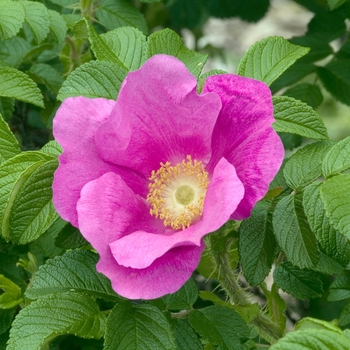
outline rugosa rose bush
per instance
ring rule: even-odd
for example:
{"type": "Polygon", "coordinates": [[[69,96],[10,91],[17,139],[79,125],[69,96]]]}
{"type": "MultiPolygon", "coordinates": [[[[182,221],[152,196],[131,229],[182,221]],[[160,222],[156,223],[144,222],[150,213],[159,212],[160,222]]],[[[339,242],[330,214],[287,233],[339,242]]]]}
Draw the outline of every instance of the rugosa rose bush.
{"type": "Polygon", "coordinates": [[[132,299],[151,299],[175,292],[185,283],[197,266],[204,247],[203,236],[219,228],[230,219],[242,220],[248,217],[253,207],[265,194],[271,181],[280,167],[284,153],[281,141],[271,126],[274,121],[270,89],[262,82],[229,74],[208,77],[201,93],[196,92],[197,81],[181,61],[171,56],[157,55],[149,59],[139,70],[129,73],[122,86],[117,101],[100,98],[92,99],[82,97],[68,98],[61,105],[54,120],[54,136],[64,149],[53,183],[55,206],[59,214],[78,228],[100,255],[97,270],[109,278],[115,291],[125,297],[132,299]]]}

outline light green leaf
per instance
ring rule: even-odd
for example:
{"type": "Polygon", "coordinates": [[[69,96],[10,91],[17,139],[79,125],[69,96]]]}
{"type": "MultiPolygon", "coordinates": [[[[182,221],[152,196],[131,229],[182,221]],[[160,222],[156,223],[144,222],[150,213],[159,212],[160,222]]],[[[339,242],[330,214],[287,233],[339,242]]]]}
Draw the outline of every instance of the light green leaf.
{"type": "Polygon", "coordinates": [[[163,313],[153,305],[145,304],[137,305],[133,306],[129,301],[119,303],[114,307],[107,320],[107,324],[105,338],[104,350],[138,349],[142,350],[151,349],[174,350],[176,347],[174,334],[169,323],[163,313]]]}
{"type": "Polygon", "coordinates": [[[320,140],[324,140],[328,139],[328,135],[327,130],[322,120],[316,112],[309,106],[305,103],[286,96],[273,97],[275,123],[273,124],[273,128],[278,132],[284,132],[298,135],[312,139],[320,140]]]}
{"type": "Polygon", "coordinates": [[[9,215],[6,219],[8,222],[8,232],[4,232],[4,236],[9,236],[11,240],[17,244],[25,244],[34,240],[44,233],[57,219],[58,215],[52,203],[52,190],[53,174],[58,165],[57,160],[51,160],[37,167],[22,184],[13,201],[9,215]]]}
{"type": "Polygon", "coordinates": [[[11,131],[7,123],[5,122],[0,113],[0,164],[14,156],[20,152],[20,150],[18,142],[16,138],[11,131]]]}
{"type": "Polygon", "coordinates": [[[276,36],[263,39],[252,46],[250,48],[245,54],[241,60],[238,67],[238,74],[244,76],[253,78],[265,82],[268,86],[300,58],[309,52],[309,48],[303,47],[289,43],[287,40],[281,37],[276,36]]]}
{"type": "Polygon", "coordinates": [[[24,21],[25,13],[24,9],[21,2],[12,1],[6,0],[1,0],[0,23],[0,40],[5,40],[10,38],[14,36],[18,33],[21,28],[24,21]]]}
{"type": "Polygon", "coordinates": [[[334,143],[330,141],[323,141],[309,144],[304,147],[300,149],[289,158],[286,163],[283,172],[284,177],[289,187],[295,190],[298,190],[310,184],[319,177],[321,176],[322,161],[325,155],[334,143]]]}
{"type": "Polygon", "coordinates": [[[340,233],[344,235],[348,238],[350,238],[350,195],[349,197],[350,189],[350,174],[341,174],[328,179],[322,185],[320,190],[321,194],[321,198],[325,208],[328,219],[335,229],[339,230],[340,233]]]}
{"type": "Polygon", "coordinates": [[[86,293],[92,296],[113,301],[119,300],[118,296],[111,287],[111,283],[104,275],[100,274],[96,271],[96,265],[98,261],[98,255],[88,250],[73,250],[67,252],[61,256],[58,256],[53,259],[48,260],[45,264],[40,267],[26,293],[26,297],[30,299],[37,299],[49,294],[53,294],[62,293],[68,291],[72,291],[86,293]]]}
{"type": "Polygon", "coordinates": [[[329,322],[309,317],[306,317],[297,322],[296,327],[295,325],[295,330],[317,329],[322,330],[329,330],[335,332],[339,334],[342,334],[342,330],[340,328],[333,324],[329,322]]]}
{"type": "Polygon", "coordinates": [[[307,187],[304,192],[303,199],[303,204],[306,216],[312,231],[315,233],[322,250],[328,255],[344,266],[348,265],[350,261],[350,241],[331,226],[325,212],[324,206],[320,194],[320,189],[323,183],[316,183],[307,187]]]}
{"type": "Polygon", "coordinates": [[[274,280],[278,287],[287,293],[298,299],[303,300],[311,298],[316,298],[321,296],[323,292],[323,286],[322,282],[318,273],[311,271],[306,270],[302,270],[294,266],[288,262],[284,262],[276,267],[273,274],[274,280]]]}
{"type": "Polygon", "coordinates": [[[276,242],[273,234],[271,213],[267,212],[270,204],[261,202],[253,210],[252,215],[247,220],[243,221],[240,227],[239,244],[240,261],[242,265],[243,271],[246,278],[250,285],[254,286],[260,284],[268,274],[271,268],[275,255],[276,242]]]}
{"type": "Polygon", "coordinates": [[[0,67],[0,96],[14,98],[26,102],[31,103],[44,109],[43,97],[39,89],[36,85],[27,75],[20,71],[16,69],[8,67],[0,67]]]}
{"type": "Polygon", "coordinates": [[[350,271],[348,270],[344,270],[342,275],[339,275],[332,283],[329,288],[329,293],[327,299],[329,301],[337,301],[346,299],[350,298],[350,271]]]}
{"type": "Polygon", "coordinates": [[[40,152],[41,152],[53,157],[56,157],[62,153],[63,151],[62,147],[54,140],[53,140],[51,141],[50,141],[41,148],[40,152]]]}
{"type": "Polygon", "coordinates": [[[65,21],[63,17],[57,12],[52,10],[48,10],[50,25],[49,23],[49,28],[51,33],[58,44],[59,44],[63,43],[66,37],[67,31],[67,26],[65,21]]]}
{"type": "Polygon", "coordinates": [[[101,38],[110,49],[119,59],[124,65],[127,69],[132,71],[140,68],[147,59],[148,50],[147,46],[148,46],[145,35],[137,29],[132,27],[123,27],[110,31],[105,34],[100,35],[101,38]]]}
{"type": "Polygon", "coordinates": [[[249,338],[249,329],[246,323],[236,311],[225,307],[214,305],[198,310],[193,310],[190,314],[188,319],[191,326],[205,339],[214,345],[220,346],[220,349],[227,350],[233,349],[238,350],[245,349],[243,343],[249,338]]]}
{"type": "Polygon", "coordinates": [[[170,55],[176,57],[185,64],[190,71],[194,76],[198,78],[205,63],[206,63],[208,56],[191,50],[185,47],[180,36],[179,36],[173,31],[169,29],[163,29],[165,30],[158,31],[150,35],[148,39],[148,49],[149,51],[148,56],[150,57],[156,54],[165,54],[170,55]]]}
{"type": "Polygon", "coordinates": [[[136,27],[146,34],[148,33],[147,25],[144,17],[129,1],[125,0],[103,0],[99,2],[98,7],[96,11],[96,17],[107,29],[112,30],[119,27],[128,26],[136,27]]]}
{"type": "Polygon", "coordinates": [[[48,89],[55,93],[57,93],[59,90],[63,82],[63,78],[61,74],[54,68],[51,65],[42,63],[37,63],[30,68],[29,72],[28,72],[31,76],[37,83],[47,85],[48,89]]]}
{"type": "Polygon", "coordinates": [[[348,0],[327,0],[327,2],[331,10],[333,10],[345,3],[348,0]]]}
{"type": "Polygon", "coordinates": [[[350,136],[335,144],[329,151],[325,156],[323,162],[322,166],[322,170],[324,177],[328,177],[342,172],[345,170],[350,168],[350,136]]]}
{"type": "Polygon", "coordinates": [[[177,345],[176,349],[179,350],[203,350],[203,346],[199,340],[196,333],[195,332],[186,322],[180,319],[174,319],[176,318],[172,319],[172,324],[175,337],[177,345]]]}
{"type": "Polygon", "coordinates": [[[52,159],[52,158],[45,155],[39,152],[22,152],[3,163],[0,167],[0,219],[2,236],[7,240],[9,239],[9,218],[14,201],[19,191],[28,178],[39,166],[52,159]]]}
{"type": "Polygon", "coordinates": [[[105,324],[105,314],[100,312],[96,302],[88,296],[75,293],[66,293],[57,295],[49,295],[33,302],[19,313],[16,317],[12,325],[7,350],[16,350],[20,349],[33,350],[37,350],[42,348],[46,344],[59,335],[70,334],[89,339],[93,338],[97,339],[101,338],[104,332],[105,324]]]}
{"type": "Polygon", "coordinates": [[[91,61],[84,64],[72,72],[64,82],[58,94],[57,99],[61,101],[68,97],[77,96],[83,96],[91,98],[100,97],[116,100],[122,82],[126,76],[127,72],[123,70],[117,65],[113,63],[104,61],[91,61]]]}
{"type": "Polygon", "coordinates": [[[273,222],[274,232],[278,243],[288,259],[292,264],[301,268],[311,268],[316,265],[319,258],[319,252],[317,246],[315,235],[310,228],[304,213],[301,198],[297,195],[288,195],[280,200],[276,206],[273,216],[273,222]]]}
{"type": "Polygon", "coordinates": [[[21,289],[19,286],[3,275],[0,274],[0,288],[3,292],[0,296],[0,309],[10,309],[19,304],[23,301],[21,289]]]}
{"type": "Polygon", "coordinates": [[[47,8],[42,4],[38,2],[30,1],[21,1],[25,11],[25,20],[29,26],[37,43],[41,43],[45,39],[48,34],[50,30],[50,25],[49,14],[47,8]]]}
{"type": "Polygon", "coordinates": [[[281,338],[278,342],[269,348],[271,350],[349,350],[350,342],[344,334],[339,334],[330,330],[307,329],[288,333],[285,337],[281,338]]]}

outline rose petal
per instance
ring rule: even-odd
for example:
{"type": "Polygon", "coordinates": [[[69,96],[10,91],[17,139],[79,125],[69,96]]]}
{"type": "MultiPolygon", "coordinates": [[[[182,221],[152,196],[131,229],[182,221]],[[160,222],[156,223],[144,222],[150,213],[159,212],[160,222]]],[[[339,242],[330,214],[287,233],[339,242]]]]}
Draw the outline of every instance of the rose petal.
{"type": "Polygon", "coordinates": [[[160,162],[168,162],[177,163],[189,155],[194,159],[205,161],[209,161],[211,149],[211,136],[221,105],[219,97],[214,93],[209,93],[199,96],[196,91],[197,80],[188,70],[183,63],[174,57],[165,55],[156,55],[149,59],[139,70],[129,73],[119,94],[116,106],[113,110],[110,118],[97,129],[96,140],[101,157],[110,162],[131,167],[149,177],[152,170],[158,169],[160,162]]]}
{"type": "Polygon", "coordinates": [[[208,77],[202,92],[216,92],[222,100],[222,108],[213,133],[212,143],[213,153],[208,167],[209,171],[214,167],[221,157],[225,157],[236,168],[237,174],[245,188],[245,196],[232,216],[233,219],[240,220],[249,217],[253,206],[266,194],[268,187],[281,165],[284,157],[284,150],[281,140],[271,126],[274,121],[272,100],[270,90],[264,83],[248,78],[227,74],[208,77]]]}
{"type": "Polygon", "coordinates": [[[67,98],[58,110],[53,121],[53,132],[56,140],[63,148],[64,152],[59,158],[60,164],[54,175],[53,190],[53,201],[56,209],[63,219],[69,221],[76,226],[78,225],[76,208],[76,204],[80,196],[81,188],[88,182],[99,177],[104,173],[112,171],[121,174],[130,187],[137,193],[146,194],[147,188],[146,179],[134,171],[124,169],[124,168],[104,161],[100,157],[97,152],[94,135],[98,126],[108,118],[111,111],[115,104],[115,101],[107,100],[102,98],[94,99],[90,99],[83,97],[67,98]]]}
{"type": "Polygon", "coordinates": [[[244,188],[237,176],[234,167],[223,158],[220,160],[215,169],[206,195],[202,219],[197,223],[184,230],[178,231],[170,235],[156,235],[152,233],[139,230],[110,243],[111,251],[117,262],[121,265],[138,269],[142,269],[151,265],[155,260],[174,248],[182,246],[201,246],[201,241],[203,236],[220,228],[230,217],[244,195],[244,188]]]}

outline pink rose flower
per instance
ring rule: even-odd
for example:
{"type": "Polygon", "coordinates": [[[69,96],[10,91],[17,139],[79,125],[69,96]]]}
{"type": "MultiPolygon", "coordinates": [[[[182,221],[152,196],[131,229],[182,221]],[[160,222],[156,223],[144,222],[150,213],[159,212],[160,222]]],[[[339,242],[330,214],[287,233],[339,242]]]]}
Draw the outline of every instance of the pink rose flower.
{"type": "Polygon", "coordinates": [[[266,194],[268,187],[281,165],[284,153],[280,139],[271,126],[274,121],[271,94],[269,89],[264,83],[247,78],[229,74],[208,77],[201,94],[196,91],[197,81],[181,61],[171,56],[157,55],[149,59],[139,70],[129,73],[122,86],[117,101],[100,98],[91,99],[83,97],[66,98],[57,112],[53,128],[55,138],[63,148],[53,186],[55,207],[62,218],[76,226],[101,256],[96,269],[109,278],[115,291],[125,297],[132,299],[153,299],[176,291],[186,282],[198,265],[204,247],[203,236],[218,229],[230,219],[242,220],[248,217],[254,205],[266,194]]]}

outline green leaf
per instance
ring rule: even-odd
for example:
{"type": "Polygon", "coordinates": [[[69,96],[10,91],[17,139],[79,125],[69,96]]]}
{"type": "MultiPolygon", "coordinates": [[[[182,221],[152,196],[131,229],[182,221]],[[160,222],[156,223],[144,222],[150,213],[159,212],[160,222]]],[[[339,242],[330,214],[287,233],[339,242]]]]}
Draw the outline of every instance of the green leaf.
{"type": "Polygon", "coordinates": [[[339,274],[343,272],[344,267],[337,261],[328,255],[320,251],[320,255],[319,260],[317,264],[313,269],[315,271],[319,272],[323,274],[329,275],[331,276],[335,274],[339,274]]]}
{"type": "Polygon", "coordinates": [[[295,330],[315,329],[324,330],[329,330],[335,332],[339,334],[342,334],[342,330],[334,324],[331,323],[326,321],[309,317],[306,317],[297,322],[296,327],[295,325],[295,330]]]}
{"type": "Polygon", "coordinates": [[[0,309],[10,309],[17,305],[23,301],[21,289],[19,286],[3,275],[0,274],[0,288],[3,292],[0,296],[0,309]]]}
{"type": "Polygon", "coordinates": [[[331,226],[325,212],[324,206],[321,198],[320,189],[323,183],[315,183],[305,189],[303,197],[303,205],[307,219],[312,230],[315,234],[322,250],[328,255],[345,267],[350,261],[350,241],[331,226]]]}
{"type": "Polygon", "coordinates": [[[79,230],[75,227],[68,223],[66,223],[66,224],[63,228],[58,234],[55,240],[55,245],[62,248],[67,249],[73,249],[80,248],[84,246],[89,245],[89,243],[81,234],[79,230]]]}
{"type": "Polygon", "coordinates": [[[317,67],[317,73],[325,87],[332,95],[335,99],[347,105],[350,105],[350,60],[341,60],[337,61],[333,60],[330,63],[323,67],[317,67]]]}
{"type": "Polygon", "coordinates": [[[55,40],[58,44],[62,44],[64,41],[66,37],[67,31],[67,26],[65,21],[63,17],[57,12],[52,10],[48,10],[50,25],[49,23],[49,28],[51,33],[55,40]]]}
{"type": "MultiPolygon", "coordinates": [[[[15,314],[17,308],[13,307],[15,308],[9,309],[0,309],[0,335],[4,333],[10,327],[15,314]]],[[[0,344],[0,350],[1,348],[1,342],[0,344]]]]}
{"type": "Polygon", "coordinates": [[[322,201],[324,205],[328,219],[333,226],[337,230],[348,238],[350,238],[350,199],[349,195],[350,191],[350,174],[341,174],[328,179],[324,182],[320,189],[322,201]]]}
{"type": "Polygon", "coordinates": [[[19,145],[17,140],[11,131],[7,123],[5,122],[0,113],[0,164],[14,156],[20,152],[20,150],[19,145]]]}
{"type": "Polygon", "coordinates": [[[322,161],[325,155],[334,143],[330,141],[320,141],[306,146],[300,149],[289,158],[286,163],[283,172],[286,182],[290,188],[297,190],[301,189],[308,185],[321,176],[322,161]]]}
{"type": "Polygon", "coordinates": [[[254,286],[260,284],[268,274],[271,268],[275,255],[276,242],[273,234],[271,213],[268,212],[269,204],[262,202],[257,205],[253,210],[252,215],[247,220],[243,221],[240,227],[239,244],[239,248],[240,260],[244,274],[250,285],[254,286]]]}
{"type": "Polygon", "coordinates": [[[16,69],[8,67],[0,67],[0,96],[14,98],[26,102],[31,103],[44,109],[43,97],[39,89],[36,85],[27,75],[20,71],[16,69]]]}
{"type": "Polygon", "coordinates": [[[59,335],[70,334],[89,339],[93,338],[97,339],[101,338],[104,332],[105,324],[105,314],[100,312],[96,303],[93,299],[87,296],[76,293],[65,293],[63,294],[46,296],[32,303],[21,311],[16,317],[11,328],[7,350],[15,350],[19,349],[34,350],[40,349],[51,340],[59,335]]]}
{"type": "Polygon", "coordinates": [[[327,130],[322,120],[316,112],[309,106],[305,103],[286,96],[273,97],[274,111],[274,115],[276,122],[272,125],[277,132],[284,132],[298,135],[312,139],[321,140],[328,139],[328,135],[327,130]]]}
{"type": "Polygon", "coordinates": [[[343,327],[350,323],[350,304],[347,304],[343,309],[340,315],[339,320],[339,326],[341,326],[343,327]]]}
{"type": "Polygon", "coordinates": [[[53,140],[51,141],[50,141],[41,148],[40,152],[44,153],[55,158],[56,157],[62,153],[63,151],[62,147],[54,140],[53,140]]]}
{"type": "Polygon", "coordinates": [[[8,234],[5,230],[5,236],[9,236],[14,243],[18,244],[25,244],[34,240],[44,233],[57,219],[58,215],[52,203],[52,190],[53,174],[58,165],[57,160],[51,160],[37,167],[29,176],[18,191],[14,199],[9,213],[8,222],[8,234]]]}
{"type": "Polygon", "coordinates": [[[319,258],[319,252],[318,250],[315,236],[311,230],[308,223],[303,210],[301,198],[297,195],[288,195],[280,200],[276,206],[273,216],[273,226],[275,235],[278,243],[288,259],[292,264],[302,268],[311,268],[315,266],[319,258]]]}
{"type": "Polygon", "coordinates": [[[30,299],[37,299],[50,294],[63,293],[69,291],[81,292],[96,297],[113,301],[119,300],[119,298],[112,288],[109,280],[104,275],[100,274],[96,271],[96,265],[98,261],[98,255],[88,250],[73,250],[49,260],[39,268],[38,272],[36,273],[30,286],[26,292],[26,297],[30,299]]]}
{"type": "Polygon", "coordinates": [[[141,13],[130,2],[126,0],[103,0],[99,2],[96,12],[96,17],[107,29],[112,30],[119,27],[128,26],[136,27],[146,34],[148,33],[147,25],[145,19],[141,13]]]}
{"type": "Polygon", "coordinates": [[[51,158],[39,152],[23,152],[9,159],[0,166],[0,219],[2,236],[8,240],[9,238],[9,218],[14,201],[21,188],[28,178],[39,166],[51,159],[51,158]]]}
{"type": "Polygon", "coordinates": [[[320,88],[316,85],[311,84],[307,83],[301,83],[291,88],[284,92],[284,96],[288,96],[301,101],[308,104],[310,106],[315,109],[323,102],[323,97],[320,88]]]}
{"type": "Polygon", "coordinates": [[[48,89],[57,94],[63,82],[63,78],[61,74],[54,68],[51,65],[43,63],[38,63],[34,65],[33,65],[28,72],[31,76],[38,84],[42,84],[46,85],[48,89]]]}
{"type": "Polygon", "coordinates": [[[142,350],[151,349],[157,349],[172,350],[176,348],[174,335],[170,324],[162,312],[153,305],[145,304],[137,305],[133,306],[128,300],[117,304],[112,310],[107,320],[107,324],[105,338],[104,350],[138,349],[142,350]]]}
{"type": "Polygon", "coordinates": [[[210,76],[223,74],[227,74],[227,72],[222,70],[216,69],[215,69],[200,75],[199,79],[198,80],[197,89],[198,93],[202,93],[201,92],[205,84],[207,78],[210,76]]]}
{"type": "Polygon", "coordinates": [[[137,29],[132,27],[122,27],[108,32],[99,36],[104,41],[107,46],[119,59],[128,70],[132,71],[140,68],[147,59],[148,50],[148,46],[145,35],[137,29]]]}
{"type": "Polygon", "coordinates": [[[176,292],[165,296],[160,299],[164,303],[166,310],[182,310],[191,308],[198,298],[198,289],[193,279],[189,279],[181,289],[176,292]]]}
{"type": "Polygon", "coordinates": [[[302,270],[294,266],[288,262],[284,262],[276,267],[273,274],[274,280],[278,287],[287,293],[298,299],[303,300],[311,298],[317,298],[321,296],[323,292],[323,286],[322,282],[318,273],[312,271],[306,270],[302,270]]]}
{"type": "Polygon", "coordinates": [[[12,1],[6,0],[1,0],[0,24],[0,40],[5,40],[10,38],[14,36],[18,33],[21,28],[24,21],[25,13],[24,9],[21,2],[12,1]]]}
{"type": "Polygon", "coordinates": [[[177,58],[184,63],[193,75],[198,78],[201,72],[203,67],[207,60],[208,56],[191,50],[184,46],[181,37],[176,34],[176,33],[169,29],[163,29],[165,30],[158,31],[152,34],[148,38],[148,49],[149,51],[148,56],[150,57],[157,54],[164,54],[171,55],[177,58]]]}
{"type": "Polygon", "coordinates": [[[84,64],[71,73],[64,82],[58,94],[57,99],[61,101],[68,97],[81,96],[92,98],[101,97],[116,100],[122,82],[126,76],[127,72],[123,70],[117,65],[110,62],[102,61],[91,61],[84,64]]]}
{"type": "Polygon", "coordinates": [[[303,47],[289,43],[287,40],[281,37],[274,36],[263,39],[252,46],[245,54],[241,60],[238,67],[238,74],[244,76],[253,78],[264,82],[268,85],[270,85],[286,70],[300,58],[309,52],[309,48],[303,47]]]}
{"type": "Polygon", "coordinates": [[[271,350],[345,350],[349,349],[349,339],[347,339],[345,335],[334,332],[330,330],[307,329],[288,333],[285,337],[281,338],[278,342],[269,348],[271,350]]]}
{"type": "Polygon", "coordinates": [[[245,349],[244,345],[241,345],[249,338],[249,328],[245,322],[237,312],[228,308],[215,305],[198,310],[193,310],[190,314],[188,319],[191,326],[205,339],[214,345],[220,346],[220,349],[227,350],[234,349],[236,350],[245,349]]]}
{"type": "Polygon", "coordinates": [[[348,299],[350,298],[350,271],[348,270],[344,270],[342,274],[337,277],[332,283],[329,288],[329,293],[327,299],[329,301],[337,301],[341,300],[348,299]]]}
{"type": "Polygon", "coordinates": [[[35,39],[36,43],[41,43],[47,36],[50,30],[50,25],[49,14],[47,8],[42,4],[38,2],[30,1],[21,1],[25,11],[25,20],[29,26],[35,39]]]}
{"type": "Polygon", "coordinates": [[[172,319],[172,324],[175,337],[175,338],[177,345],[176,349],[179,350],[189,350],[187,349],[196,350],[202,350],[203,346],[199,340],[196,333],[195,332],[186,322],[180,319],[174,319],[176,318],[172,319]]]}
{"type": "Polygon", "coordinates": [[[12,67],[16,67],[19,66],[23,59],[28,53],[31,49],[31,45],[24,39],[20,37],[12,37],[12,38],[1,42],[0,49],[0,58],[3,62],[12,67]]]}
{"type": "Polygon", "coordinates": [[[322,166],[322,172],[325,178],[338,174],[350,168],[350,137],[347,137],[334,145],[325,156],[322,166]]]}

